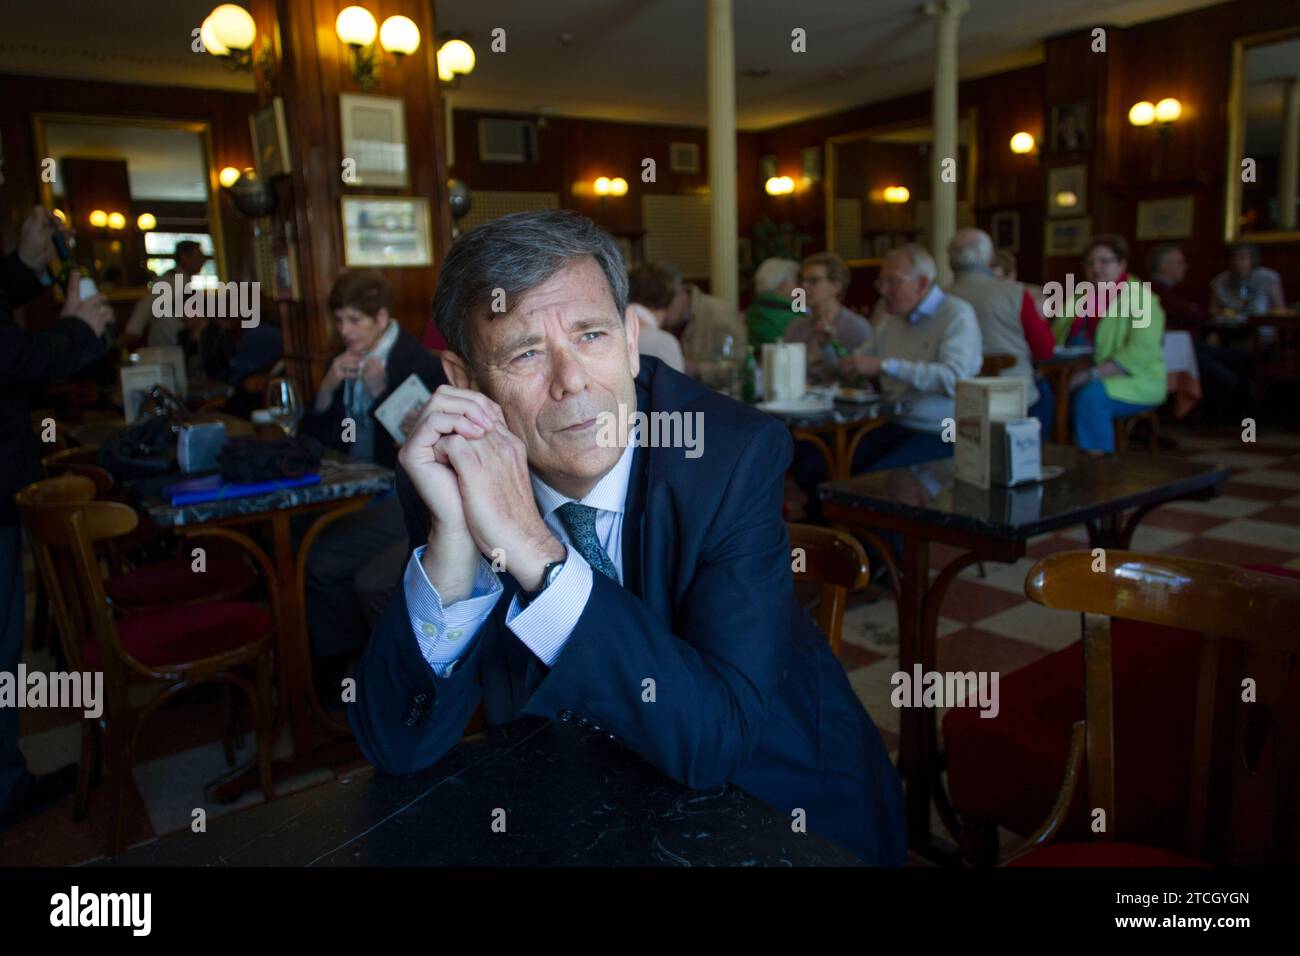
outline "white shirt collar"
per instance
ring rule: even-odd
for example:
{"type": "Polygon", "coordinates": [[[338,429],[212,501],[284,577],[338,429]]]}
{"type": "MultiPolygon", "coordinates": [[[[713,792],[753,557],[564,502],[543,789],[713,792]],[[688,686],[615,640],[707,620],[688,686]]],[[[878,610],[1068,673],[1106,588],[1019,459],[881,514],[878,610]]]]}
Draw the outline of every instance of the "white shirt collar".
{"type": "Polygon", "coordinates": [[[639,431],[634,428],[627,446],[613,468],[603,476],[583,499],[573,499],[552,488],[530,471],[530,478],[540,514],[544,520],[563,504],[573,501],[604,511],[620,515],[624,514],[633,458],[638,441],[639,431]]]}

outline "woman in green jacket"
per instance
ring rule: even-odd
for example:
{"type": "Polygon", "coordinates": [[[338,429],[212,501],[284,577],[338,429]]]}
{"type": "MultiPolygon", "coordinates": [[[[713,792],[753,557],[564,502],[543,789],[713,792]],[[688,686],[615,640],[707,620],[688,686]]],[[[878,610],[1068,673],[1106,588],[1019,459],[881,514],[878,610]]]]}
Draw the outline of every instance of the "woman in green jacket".
{"type": "Polygon", "coordinates": [[[1083,264],[1088,282],[1052,323],[1057,345],[1090,345],[1095,348],[1093,368],[1075,373],[1069,381],[1072,422],[1077,446],[1094,455],[1115,452],[1113,422],[1159,406],[1165,401],[1167,390],[1163,349],[1164,315],[1151,288],[1127,272],[1128,245],[1119,235],[1099,235],[1090,241],[1084,253],[1083,264]]]}

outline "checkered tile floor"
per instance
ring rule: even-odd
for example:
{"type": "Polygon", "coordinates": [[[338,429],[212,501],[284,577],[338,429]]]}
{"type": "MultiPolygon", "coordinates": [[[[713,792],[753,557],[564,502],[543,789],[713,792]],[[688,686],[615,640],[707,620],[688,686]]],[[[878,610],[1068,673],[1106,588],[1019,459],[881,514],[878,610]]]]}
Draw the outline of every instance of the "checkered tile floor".
{"type": "MultiPolygon", "coordinates": [[[[1161,430],[1179,444],[1165,454],[1228,465],[1234,472],[1219,498],[1207,502],[1171,504],[1147,516],[1135,535],[1133,549],[1244,564],[1269,563],[1300,569],[1300,434],[1260,432],[1257,443],[1244,445],[1237,432],[1166,428],[1161,430]]],[[[1079,616],[1038,607],[1024,596],[1023,582],[1034,561],[1054,551],[1086,547],[1085,530],[1077,528],[1032,540],[1027,557],[1011,565],[987,563],[985,578],[972,566],[948,590],[939,621],[938,666],[940,670],[998,670],[1003,676],[1079,639],[1079,616]]],[[[261,800],[257,792],[228,807],[204,804],[201,785],[226,772],[220,739],[220,701],[215,694],[200,691],[149,724],[133,774],[131,844],[189,826],[193,809],[204,806],[210,819],[261,800]]],[[[851,602],[844,621],[842,659],[854,689],[874,719],[891,753],[897,749],[898,710],[890,704],[890,677],[898,668],[896,610],[889,595],[870,602],[859,596],[851,602]]],[[[110,812],[109,790],[102,784],[92,794],[89,818],[74,825],[70,800],[7,831],[0,840],[0,865],[67,864],[101,857],[107,840],[110,812]]],[[[80,727],[76,713],[53,711],[23,711],[21,744],[34,772],[45,772],[78,760],[80,727]]],[[[331,776],[325,771],[291,782],[281,793],[318,784],[331,776]]],[[[931,555],[931,567],[940,568],[957,552],[937,545],[931,555]]],[[[47,659],[28,653],[28,667],[51,667],[47,659]]],[[[251,753],[252,735],[248,735],[240,759],[251,753]]]]}

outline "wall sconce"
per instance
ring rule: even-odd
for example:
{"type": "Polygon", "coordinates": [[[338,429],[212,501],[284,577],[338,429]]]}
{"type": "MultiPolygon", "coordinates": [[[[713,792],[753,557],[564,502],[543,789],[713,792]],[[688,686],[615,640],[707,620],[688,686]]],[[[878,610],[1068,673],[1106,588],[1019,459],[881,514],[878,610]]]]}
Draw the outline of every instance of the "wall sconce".
{"type": "Polygon", "coordinates": [[[605,177],[599,177],[593,183],[593,192],[600,197],[611,196],[620,197],[626,195],[628,191],[628,182],[622,177],[616,177],[612,179],[605,177]]]}
{"type": "Polygon", "coordinates": [[[437,52],[437,62],[439,81],[455,89],[459,84],[460,77],[467,75],[472,72],[476,64],[476,56],[472,47],[465,40],[454,37],[441,44],[437,52]]]}
{"type": "Polygon", "coordinates": [[[237,70],[251,70],[255,64],[269,83],[273,82],[275,69],[269,46],[269,40],[264,43],[262,50],[254,59],[253,51],[256,35],[255,22],[247,10],[235,3],[224,3],[214,8],[203,21],[200,30],[200,38],[204,48],[207,52],[224,60],[230,69],[237,70]]]}
{"type": "Polygon", "coordinates": [[[419,28],[409,17],[392,15],[379,26],[372,14],[361,6],[353,5],[343,9],[336,19],[336,32],[339,39],[351,49],[351,77],[361,90],[370,90],[377,84],[381,65],[379,49],[390,55],[392,68],[400,65],[402,58],[418,49],[420,41],[419,28]]]}
{"type": "Polygon", "coordinates": [[[68,224],[67,216],[60,208],[53,208],[52,214],[65,228],[68,224]]]}
{"type": "Polygon", "coordinates": [[[157,225],[156,217],[152,214],[146,212],[139,215],[137,219],[137,228],[142,232],[147,232],[156,229],[157,225]]]}
{"type": "Polygon", "coordinates": [[[1069,209],[1078,205],[1079,200],[1077,195],[1071,191],[1061,191],[1055,194],[1054,201],[1057,207],[1063,209],[1069,209]]]}
{"type": "Polygon", "coordinates": [[[89,214],[88,219],[91,226],[95,228],[106,228],[108,221],[108,214],[102,210],[96,209],[89,214]]]}
{"type": "Polygon", "coordinates": [[[222,168],[218,176],[218,179],[221,186],[228,189],[234,186],[241,176],[241,172],[238,168],[231,166],[222,168]]]}
{"type": "Polygon", "coordinates": [[[1014,154],[1021,155],[1029,154],[1034,152],[1037,144],[1033,135],[1025,131],[1018,131],[1011,138],[1009,144],[1011,150],[1014,154]]]}
{"type": "Polygon", "coordinates": [[[896,204],[900,204],[908,202],[910,198],[910,191],[905,186],[888,186],[883,190],[882,195],[883,200],[887,203],[896,204]]]}
{"type": "Polygon", "coordinates": [[[121,230],[125,228],[126,224],[126,219],[123,213],[117,212],[108,213],[107,220],[107,225],[109,229],[116,230],[121,230]]]}
{"type": "Polygon", "coordinates": [[[765,191],[771,196],[790,195],[794,192],[794,183],[792,178],[787,176],[773,176],[768,179],[765,184],[765,191]]]}
{"type": "Polygon", "coordinates": [[[1167,97],[1154,104],[1148,101],[1139,101],[1130,108],[1128,115],[1129,123],[1140,128],[1156,124],[1158,134],[1162,141],[1168,137],[1170,125],[1182,116],[1182,104],[1177,98],[1167,97]]]}

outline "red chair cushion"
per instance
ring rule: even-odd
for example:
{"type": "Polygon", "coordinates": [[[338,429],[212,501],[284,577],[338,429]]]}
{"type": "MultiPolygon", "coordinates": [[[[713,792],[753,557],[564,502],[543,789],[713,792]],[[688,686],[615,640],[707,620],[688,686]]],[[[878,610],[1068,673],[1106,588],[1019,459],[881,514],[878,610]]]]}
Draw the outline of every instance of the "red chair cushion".
{"type": "Polygon", "coordinates": [[[1207,867],[1211,864],[1161,849],[1137,844],[1109,842],[1050,844],[1037,848],[1009,863],[1008,867],[1207,867]]]}
{"type": "MultiPolygon", "coordinates": [[[[1001,678],[999,717],[984,720],[974,708],[952,708],[943,720],[950,797],[955,808],[971,817],[994,822],[1022,835],[1033,832],[1048,816],[1064,776],[1072,725],[1084,716],[1082,644],[1077,643],[1001,678]]],[[[1190,780],[1191,741],[1200,637],[1194,633],[1114,618],[1111,629],[1114,690],[1116,804],[1120,836],[1156,846],[1181,846],[1190,780]]],[[[1057,839],[1087,840],[1089,816],[1085,793],[1078,793],[1071,816],[1057,839]]]]}
{"type": "Polygon", "coordinates": [[[190,558],[181,558],[153,563],[107,578],[104,589],[116,607],[126,610],[186,603],[242,594],[252,587],[256,579],[254,573],[245,562],[236,558],[209,557],[204,572],[194,572],[190,558]]]}
{"type": "MultiPolygon", "coordinates": [[[[142,611],[124,616],[117,621],[119,637],[126,651],[147,666],[164,669],[168,665],[178,665],[199,660],[255,642],[271,629],[272,616],[260,606],[246,602],[211,602],[197,605],[179,605],[142,611]]],[[[98,646],[92,639],[82,643],[83,664],[90,669],[99,669],[101,662],[98,646]]]]}

